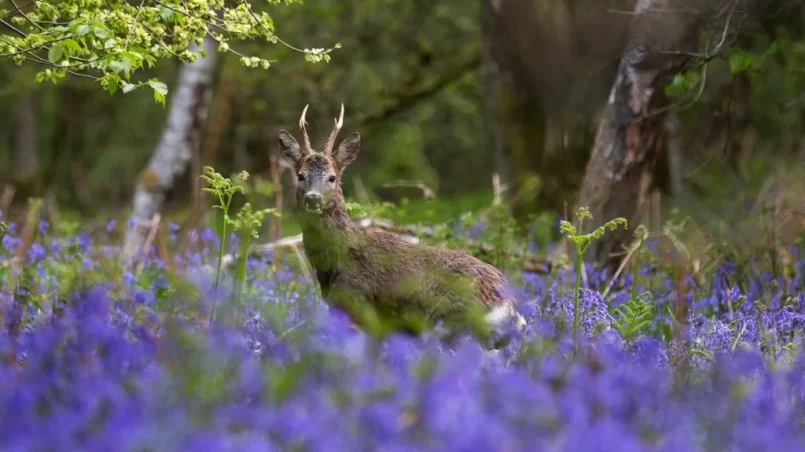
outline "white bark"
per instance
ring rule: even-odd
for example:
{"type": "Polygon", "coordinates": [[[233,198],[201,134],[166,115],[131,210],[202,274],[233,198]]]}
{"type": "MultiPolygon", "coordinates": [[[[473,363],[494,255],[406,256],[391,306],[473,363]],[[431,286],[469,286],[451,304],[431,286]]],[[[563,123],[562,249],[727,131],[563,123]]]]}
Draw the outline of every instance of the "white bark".
{"type": "Polygon", "coordinates": [[[163,206],[166,194],[172,187],[176,178],[185,171],[193,153],[198,149],[201,129],[206,119],[210,95],[210,85],[216,58],[216,42],[207,35],[200,46],[191,46],[190,50],[194,52],[205,50],[206,57],[199,57],[195,62],[181,66],[175,90],[170,102],[166,126],[152,157],[137,183],[134,196],[132,218],[134,225],[128,231],[123,250],[124,260],[132,264],[144,242],[153,217],[160,212],[163,206]]]}

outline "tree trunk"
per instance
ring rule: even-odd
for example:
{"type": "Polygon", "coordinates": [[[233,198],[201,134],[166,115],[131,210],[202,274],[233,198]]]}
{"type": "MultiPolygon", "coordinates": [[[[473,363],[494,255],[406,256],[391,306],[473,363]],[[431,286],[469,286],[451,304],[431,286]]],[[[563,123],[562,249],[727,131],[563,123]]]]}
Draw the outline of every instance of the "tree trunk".
{"type": "Polygon", "coordinates": [[[547,211],[562,212],[567,198],[577,193],[589,152],[592,128],[584,128],[601,104],[595,97],[604,97],[614,75],[614,65],[601,65],[621,52],[625,38],[623,15],[608,11],[629,0],[550,0],[535,2],[516,0],[482,0],[481,19],[484,43],[484,83],[486,107],[498,170],[509,189],[508,195],[514,216],[521,224],[528,220],[529,214],[547,211]]]}
{"type": "Polygon", "coordinates": [[[668,0],[640,0],[636,5],[629,44],[621,62],[596,138],[586,170],[577,207],[589,207],[594,219],[590,229],[619,216],[629,220],[629,230],[619,229],[609,233],[591,245],[587,256],[598,264],[611,268],[619,264],[624,246],[631,240],[633,231],[639,221],[642,208],[648,204],[657,159],[666,143],[664,124],[669,103],[663,91],[665,84],[689,62],[697,48],[697,37],[702,22],[701,16],[674,12],[682,9],[668,0]]]}
{"type": "Polygon", "coordinates": [[[540,182],[539,156],[544,153],[547,120],[541,100],[527,90],[522,75],[517,74],[517,52],[507,41],[512,38],[506,36],[506,27],[501,2],[496,0],[483,0],[482,23],[484,35],[484,58],[483,65],[487,110],[490,121],[497,169],[508,189],[507,193],[514,217],[520,221],[526,220],[528,214],[536,211],[536,192],[528,193],[522,190],[534,181],[540,182]]]}
{"type": "Polygon", "coordinates": [[[39,172],[39,158],[37,142],[38,137],[37,128],[36,96],[32,93],[28,91],[22,98],[19,103],[18,110],[18,122],[16,148],[16,165],[17,181],[24,183],[29,183],[33,182],[39,172]]]}
{"type": "Polygon", "coordinates": [[[172,187],[176,178],[185,171],[194,149],[198,150],[202,130],[205,123],[210,96],[210,85],[215,64],[216,50],[215,41],[206,35],[200,47],[193,45],[191,51],[205,50],[206,58],[199,57],[194,63],[182,65],[176,84],[176,90],[172,98],[166,126],[148,166],[141,174],[136,186],[133,205],[133,224],[127,234],[123,251],[124,261],[132,265],[144,242],[153,217],[161,211],[167,193],[172,187]]]}

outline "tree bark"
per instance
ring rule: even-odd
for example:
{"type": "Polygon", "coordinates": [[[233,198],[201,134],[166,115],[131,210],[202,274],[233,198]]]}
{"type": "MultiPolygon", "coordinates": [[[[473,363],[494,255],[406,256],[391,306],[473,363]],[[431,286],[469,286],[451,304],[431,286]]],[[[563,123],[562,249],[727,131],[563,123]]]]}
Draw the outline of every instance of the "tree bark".
{"type": "Polygon", "coordinates": [[[210,86],[216,60],[216,45],[212,38],[206,35],[200,47],[193,45],[190,50],[194,52],[201,50],[206,51],[206,57],[200,57],[194,62],[181,67],[167,119],[167,123],[160,140],[149,163],[140,176],[136,186],[133,204],[133,224],[127,234],[123,250],[123,258],[128,264],[132,264],[144,243],[152,218],[161,211],[167,193],[173,186],[175,179],[185,171],[194,150],[198,150],[202,130],[205,123],[210,97],[210,86]]]}
{"type": "Polygon", "coordinates": [[[29,92],[22,97],[19,103],[18,110],[18,122],[16,152],[16,164],[18,181],[25,183],[30,183],[39,174],[39,158],[37,142],[38,137],[37,128],[37,119],[36,98],[33,93],[29,92]]]}
{"type": "Polygon", "coordinates": [[[605,89],[611,84],[614,65],[602,64],[621,52],[626,34],[622,23],[624,15],[606,12],[627,0],[604,2],[596,0],[551,0],[536,2],[513,0],[482,0],[481,17],[484,45],[483,70],[486,108],[498,172],[508,187],[508,200],[514,216],[521,224],[527,221],[529,214],[545,211],[562,212],[566,199],[577,192],[589,151],[589,138],[593,130],[584,128],[601,104],[595,97],[606,97],[605,89]]]}
{"type": "Polygon", "coordinates": [[[620,65],[596,138],[586,170],[577,207],[588,207],[594,217],[592,228],[618,217],[629,219],[629,230],[620,229],[611,232],[591,245],[587,256],[598,264],[611,268],[616,268],[622,257],[623,246],[631,240],[633,230],[639,221],[642,208],[647,205],[652,187],[655,165],[666,141],[664,125],[669,102],[664,93],[664,86],[672,76],[684,68],[697,50],[697,38],[702,22],[701,16],[677,11],[683,9],[669,0],[639,0],[635,7],[629,43],[620,65]]]}
{"type": "Polygon", "coordinates": [[[481,12],[484,37],[483,71],[486,94],[487,113],[489,117],[497,170],[508,187],[507,195],[514,217],[523,222],[529,213],[536,211],[536,193],[518,193],[532,181],[540,182],[539,157],[544,154],[547,120],[541,99],[526,88],[522,75],[517,70],[518,51],[508,42],[511,38],[507,34],[503,8],[508,6],[497,0],[484,0],[481,12]]]}

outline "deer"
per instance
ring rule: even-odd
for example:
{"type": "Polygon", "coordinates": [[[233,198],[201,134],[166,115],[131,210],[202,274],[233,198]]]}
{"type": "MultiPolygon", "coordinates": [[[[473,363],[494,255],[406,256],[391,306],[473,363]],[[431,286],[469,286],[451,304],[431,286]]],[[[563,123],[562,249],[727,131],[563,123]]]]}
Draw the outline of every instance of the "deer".
{"type": "MultiPolygon", "coordinates": [[[[381,335],[396,331],[416,336],[437,324],[453,332],[468,331],[489,342],[495,330],[522,331],[526,322],[517,309],[515,299],[507,292],[507,281],[501,271],[463,251],[407,241],[391,232],[364,230],[349,217],[341,185],[344,170],[357,159],[361,145],[361,135],[355,131],[335,147],[336,138],[343,124],[345,106],[341,103],[341,112],[320,153],[312,148],[306,122],[307,104],[299,120],[302,137],[301,145],[285,128],[278,131],[279,152],[295,170],[297,176],[295,213],[302,229],[302,243],[305,254],[315,272],[324,302],[345,312],[356,327],[381,335]]],[[[498,346],[503,345],[498,335],[498,346]]]]}

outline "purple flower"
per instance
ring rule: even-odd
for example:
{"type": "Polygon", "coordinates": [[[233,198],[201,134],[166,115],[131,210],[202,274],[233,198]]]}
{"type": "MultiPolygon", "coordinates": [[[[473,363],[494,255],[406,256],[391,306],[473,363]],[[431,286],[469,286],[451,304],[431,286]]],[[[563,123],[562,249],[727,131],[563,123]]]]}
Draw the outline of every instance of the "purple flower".
{"type": "Polygon", "coordinates": [[[41,244],[37,243],[33,243],[28,251],[28,257],[27,255],[29,261],[36,261],[40,260],[44,258],[46,254],[46,250],[41,244]]]}

